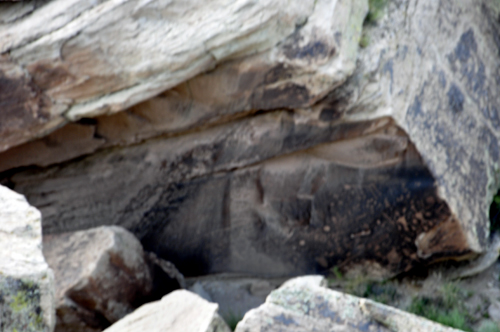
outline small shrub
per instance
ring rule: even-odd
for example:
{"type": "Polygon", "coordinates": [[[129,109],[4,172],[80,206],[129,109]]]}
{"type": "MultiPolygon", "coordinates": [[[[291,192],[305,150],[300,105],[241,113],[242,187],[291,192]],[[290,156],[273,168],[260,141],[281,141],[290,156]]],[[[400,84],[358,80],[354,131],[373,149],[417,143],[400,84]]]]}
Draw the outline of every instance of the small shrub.
{"type": "Polygon", "coordinates": [[[447,283],[442,286],[435,298],[425,297],[417,297],[413,298],[412,302],[407,311],[448,326],[466,331],[472,331],[471,326],[472,318],[462,302],[473,294],[471,294],[460,289],[456,283],[447,283]]]}
{"type": "Polygon", "coordinates": [[[230,311],[224,314],[224,319],[231,330],[232,331],[234,331],[238,323],[243,319],[243,315],[242,314],[238,314],[230,311]]]}
{"type": "Polygon", "coordinates": [[[500,328],[499,328],[498,324],[492,321],[484,321],[480,326],[478,330],[478,332],[500,332],[500,328]]]}

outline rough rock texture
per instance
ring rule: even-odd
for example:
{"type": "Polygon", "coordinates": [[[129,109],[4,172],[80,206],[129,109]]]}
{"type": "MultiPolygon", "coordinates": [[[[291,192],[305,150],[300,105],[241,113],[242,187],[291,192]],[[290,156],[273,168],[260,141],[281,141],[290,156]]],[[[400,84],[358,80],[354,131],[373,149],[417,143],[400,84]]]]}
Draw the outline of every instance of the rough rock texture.
{"type": "Polygon", "coordinates": [[[46,233],[94,227],[104,223],[124,226],[138,235],[145,248],[172,262],[186,275],[225,272],[244,272],[263,275],[276,276],[324,271],[334,264],[352,267],[373,260],[369,267],[373,275],[384,276],[395,271],[410,269],[417,260],[414,238],[440,222],[448,219],[451,213],[436,194],[433,180],[405,135],[388,118],[366,123],[332,123],[310,118],[306,115],[280,111],[168,140],[154,140],[138,146],[98,153],[75,164],[16,174],[12,179],[16,189],[27,194],[35,205],[44,206],[46,233]],[[305,150],[280,157],[276,155],[301,148],[305,150]],[[404,201],[411,202],[409,209],[404,201]]]}
{"type": "Polygon", "coordinates": [[[132,313],[105,330],[105,332],[134,332],[138,331],[161,332],[165,331],[174,332],[230,332],[230,329],[217,313],[218,304],[210,303],[193,293],[185,290],[179,290],[171,293],[162,298],[161,300],[143,305],[132,313]]]}
{"type": "Polygon", "coordinates": [[[240,83],[256,86],[254,99],[263,101],[273,107],[286,106],[285,91],[297,98],[296,105],[311,104],[345,79],[354,69],[356,47],[367,1],[312,1],[289,2],[284,0],[262,1],[244,0],[180,1],[80,1],[54,0],[47,3],[3,4],[7,13],[0,14],[0,92],[0,101],[7,106],[1,117],[0,136],[3,150],[54,129],[63,122],[80,118],[117,112],[156,95],[202,72],[212,69],[221,62],[248,55],[262,53],[252,66],[259,69],[260,77],[248,77],[240,83]],[[287,74],[264,79],[264,72],[272,72],[286,68],[287,74]]]}
{"type": "Polygon", "coordinates": [[[344,103],[350,105],[347,118],[366,117],[362,110],[373,110],[372,117],[390,115],[409,136],[435,179],[439,193],[453,213],[453,218],[460,226],[460,230],[452,231],[444,223],[418,237],[417,244],[420,257],[430,257],[448,249],[440,243],[451,233],[464,232],[463,241],[454,241],[455,250],[463,249],[480,252],[485,246],[489,231],[489,205],[500,184],[499,168],[500,102],[500,68],[498,64],[500,52],[500,2],[493,1],[390,1],[385,18],[376,27],[368,28],[366,32],[370,40],[368,48],[360,53],[360,65],[348,84],[343,87],[344,103]]]}
{"type": "Polygon", "coordinates": [[[54,277],[42,254],[41,247],[41,216],[39,211],[28,204],[24,197],[0,185],[0,331],[52,332],[55,324],[54,303],[54,277]]]}
{"type": "Polygon", "coordinates": [[[152,288],[152,280],[141,244],[131,233],[120,227],[112,226],[96,228],[78,232],[44,236],[44,254],[49,264],[54,271],[56,284],[56,310],[57,318],[56,331],[99,331],[120,319],[133,310],[138,299],[148,294],[152,288]]]}
{"type": "MultiPolygon", "coordinates": [[[[44,215],[44,230],[47,234],[118,223],[134,232],[148,249],[176,264],[183,273],[248,272],[265,275],[289,275],[324,271],[336,265],[348,271],[367,271],[377,276],[393,275],[423,263],[449,258],[467,258],[487,248],[489,203],[500,182],[498,135],[500,30],[498,20],[500,9],[496,1],[391,0],[376,24],[365,24],[363,33],[369,40],[367,47],[356,51],[367,1],[322,1],[284,4],[280,2],[234,2],[202,17],[203,10],[223,1],[206,2],[196,8],[195,2],[113,2],[87,3],[65,2],[66,8],[76,8],[39,30],[53,32],[40,38],[22,27],[40,14],[56,15],[60,2],[30,3],[34,14],[22,14],[13,7],[3,17],[3,32],[26,31],[23,38],[0,38],[7,62],[16,59],[26,71],[4,71],[18,83],[22,78],[42,88],[40,95],[24,85],[18,89],[23,105],[31,105],[30,117],[47,105],[53,115],[63,106],[65,119],[80,120],[41,139],[5,152],[0,158],[0,170],[7,170],[2,181],[25,195],[44,215]],[[183,36],[187,41],[177,44],[173,34],[180,19],[197,24],[183,36]],[[10,168],[31,165],[48,166],[77,157],[82,158],[40,170],[15,171],[10,168]],[[168,43],[157,42],[173,21],[168,43]],[[206,67],[202,64],[206,51],[214,56],[206,67]],[[175,51],[190,46],[191,56],[175,51]],[[157,97],[134,104],[171,86],[157,97]],[[154,43],[143,55],[144,40],[154,43]],[[48,95],[51,103],[31,100],[48,95]],[[201,30],[197,18],[208,17],[201,30]],[[172,14],[172,21],[155,18],[172,14]],[[113,59],[114,63],[103,65],[103,59],[113,59]],[[104,22],[112,17],[117,19],[105,26],[104,22]],[[71,14],[86,11],[72,20],[71,14]],[[113,113],[133,104],[125,112],[113,113]],[[81,156],[102,149],[90,157],[81,156]],[[107,43],[113,35],[117,43],[107,43]]],[[[41,133],[63,116],[49,115],[41,130],[22,123],[1,141],[11,146],[26,140],[13,137],[24,132],[41,133]]]]}
{"type": "Polygon", "coordinates": [[[298,277],[287,282],[277,290],[272,292],[268,297],[265,304],[247,313],[241,322],[237,326],[234,332],[249,332],[258,331],[262,332],[285,331],[341,331],[354,332],[358,331],[385,332],[431,332],[450,332],[459,330],[449,328],[414,315],[370,300],[360,298],[325,288],[326,280],[320,276],[298,277]]]}
{"type": "Polygon", "coordinates": [[[188,282],[193,284],[188,289],[208,301],[219,304],[219,314],[227,321],[237,318],[243,317],[246,312],[263,304],[266,298],[269,294],[283,283],[284,279],[262,279],[233,275],[213,275],[204,277],[188,279],[188,282]]]}

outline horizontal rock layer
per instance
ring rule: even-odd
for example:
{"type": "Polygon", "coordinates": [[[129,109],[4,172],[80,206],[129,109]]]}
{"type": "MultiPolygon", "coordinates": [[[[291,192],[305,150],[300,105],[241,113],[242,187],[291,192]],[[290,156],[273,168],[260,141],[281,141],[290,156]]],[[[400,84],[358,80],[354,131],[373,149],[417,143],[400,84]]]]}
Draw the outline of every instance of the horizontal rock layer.
{"type": "Polygon", "coordinates": [[[365,0],[347,1],[304,1],[291,3],[283,0],[263,1],[229,1],[225,0],[197,1],[145,1],[133,0],[111,1],[80,1],[55,0],[47,2],[29,2],[3,5],[0,21],[0,100],[5,109],[0,118],[1,151],[56,129],[62,123],[85,117],[114,113],[152,97],[226,61],[260,53],[246,71],[250,74],[242,78],[240,90],[250,94],[251,86],[256,87],[252,104],[266,103],[269,108],[289,106],[281,93],[287,91],[298,98],[294,104],[299,105],[311,104],[345,79],[354,69],[356,47],[367,4],[365,0]],[[263,72],[281,70],[281,74],[264,77],[263,72]]]}
{"type": "Polygon", "coordinates": [[[107,150],[68,164],[14,174],[10,180],[15,189],[26,194],[44,213],[44,229],[47,234],[92,227],[104,224],[124,226],[135,233],[147,249],[176,264],[183,273],[190,275],[221,272],[245,272],[263,275],[287,275],[325,271],[335,264],[348,268],[370,268],[373,275],[385,276],[406,270],[428,258],[463,254],[467,252],[467,244],[447,205],[437,196],[434,181],[405,134],[388,119],[351,123],[322,121],[320,114],[279,111],[260,115],[203,131],[168,139],[151,140],[143,144],[127,148],[107,150]],[[452,235],[436,241],[444,229],[452,235]]]}

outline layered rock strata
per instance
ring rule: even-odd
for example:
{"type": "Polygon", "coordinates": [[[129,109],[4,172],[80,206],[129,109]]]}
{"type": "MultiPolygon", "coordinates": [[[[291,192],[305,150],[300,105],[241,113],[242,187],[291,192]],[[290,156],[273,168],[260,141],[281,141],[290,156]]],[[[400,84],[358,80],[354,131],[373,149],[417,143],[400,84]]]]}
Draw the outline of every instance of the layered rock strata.
{"type": "Polygon", "coordinates": [[[44,230],[47,234],[117,223],[133,231],[148,249],[177,264],[182,272],[193,275],[220,272],[249,272],[268,275],[285,275],[325,271],[335,265],[350,271],[367,271],[376,276],[392,275],[434,260],[469,257],[487,248],[489,203],[499,184],[498,112],[500,108],[498,70],[500,6],[488,1],[390,1],[377,22],[367,22],[363,28],[364,48],[357,50],[367,2],[361,1],[307,1],[287,7],[278,1],[268,3],[239,1],[205,16],[207,8],[223,2],[215,1],[196,7],[195,2],[139,2],[65,2],[64,8],[73,8],[37,32],[22,29],[40,13],[58,16],[60,1],[12,6],[0,16],[4,65],[2,71],[6,84],[20,88],[0,98],[20,112],[3,113],[14,123],[2,132],[5,149],[50,131],[68,121],[79,120],[42,139],[8,150],[0,157],[4,182],[22,193],[44,213],[44,230]],[[175,43],[182,38],[175,24],[195,21],[187,44],[175,43]],[[45,169],[15,170],[26,165],[50,166],[45,169]],[[173,20],[154,20],[162,15],[173,20]],[[142,48],[154,39],[154,46],[142,48]]]}

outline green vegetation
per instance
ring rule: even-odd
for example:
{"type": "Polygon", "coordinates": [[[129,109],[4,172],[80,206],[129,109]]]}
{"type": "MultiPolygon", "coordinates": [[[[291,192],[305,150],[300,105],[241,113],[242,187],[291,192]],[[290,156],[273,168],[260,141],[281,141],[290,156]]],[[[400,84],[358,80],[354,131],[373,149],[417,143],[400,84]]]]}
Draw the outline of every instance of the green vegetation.
{"type": "Polygon", "coordinates": [[[486,321],[479,327],[478,332],[500,332],[500,328],[499,328],[498,324],[492,321],[486,321]]]}
{"type": "Polygon", "coordinates": [[[467,309],[464,304],[464,300],[468,299],[472,294],[466,292],[459,288],[457,284],[453,283],[447,283],[442,286],[437,293],[436,297],[429,298],[431,297],[420,296],[413,298],[411,305],[406,310],[410,312],[448,326],[466,331],[472,331],[473,318],[467,309]]]}
{"type": "Polygon", "coordinates": [[[224,315],[224,319],[231,330],[232,331],[234,331],[238,323],[243,319],[243,315],[241,314],[237,314],[233,312],[228,312],[224,315]]]}
{"type": "MultiPolygon", "coordinates": [[[[387,6],[388,0],[369,0],[369,9],[362,26],[366,27],[368,25],[373,25],[383,16],[385,7],[387,6]]],[[[370,39],[367,34],[365,29],[363,29],[361,37],[358,45],[362,48],[366,48],[370,43],[370,39]]]]}
{"type": "Polygon", "coordinates": [[[362,48],[366,48],[369,45],[370,41],[369,37],[364,33],[363,32],[359,42],[359,46],[362,48]]]}
{"type": "Polygon", "coordinates": [[[29,300],[28,295],[25,291],[19,291],[18,293],[13,296],[11,306],[12,309],[14,313],[21,311],[21,310],[26,308],[29,304],[29,300]]]}
{"type": "Polygon", "coordinates": [[[397,288],[388,281],[374,281],[363,277],[359,277],[351,279],[344,278],[338,267],[335,267],[330,270],[333,275],[329,280],[329,284],[332,285],[338,283],[342,284],[342,288],[344,292],[360,297],[365,297],[384,304],[392,304],[399,296],[397,288]]]}
{"type": "Polygon", "coordinates": [[[369,0],[369,10],[364,22],[364,24],[372,24],[379,20],[382,16],[385,8],[387,6],[388,0],[369,0]]]}

